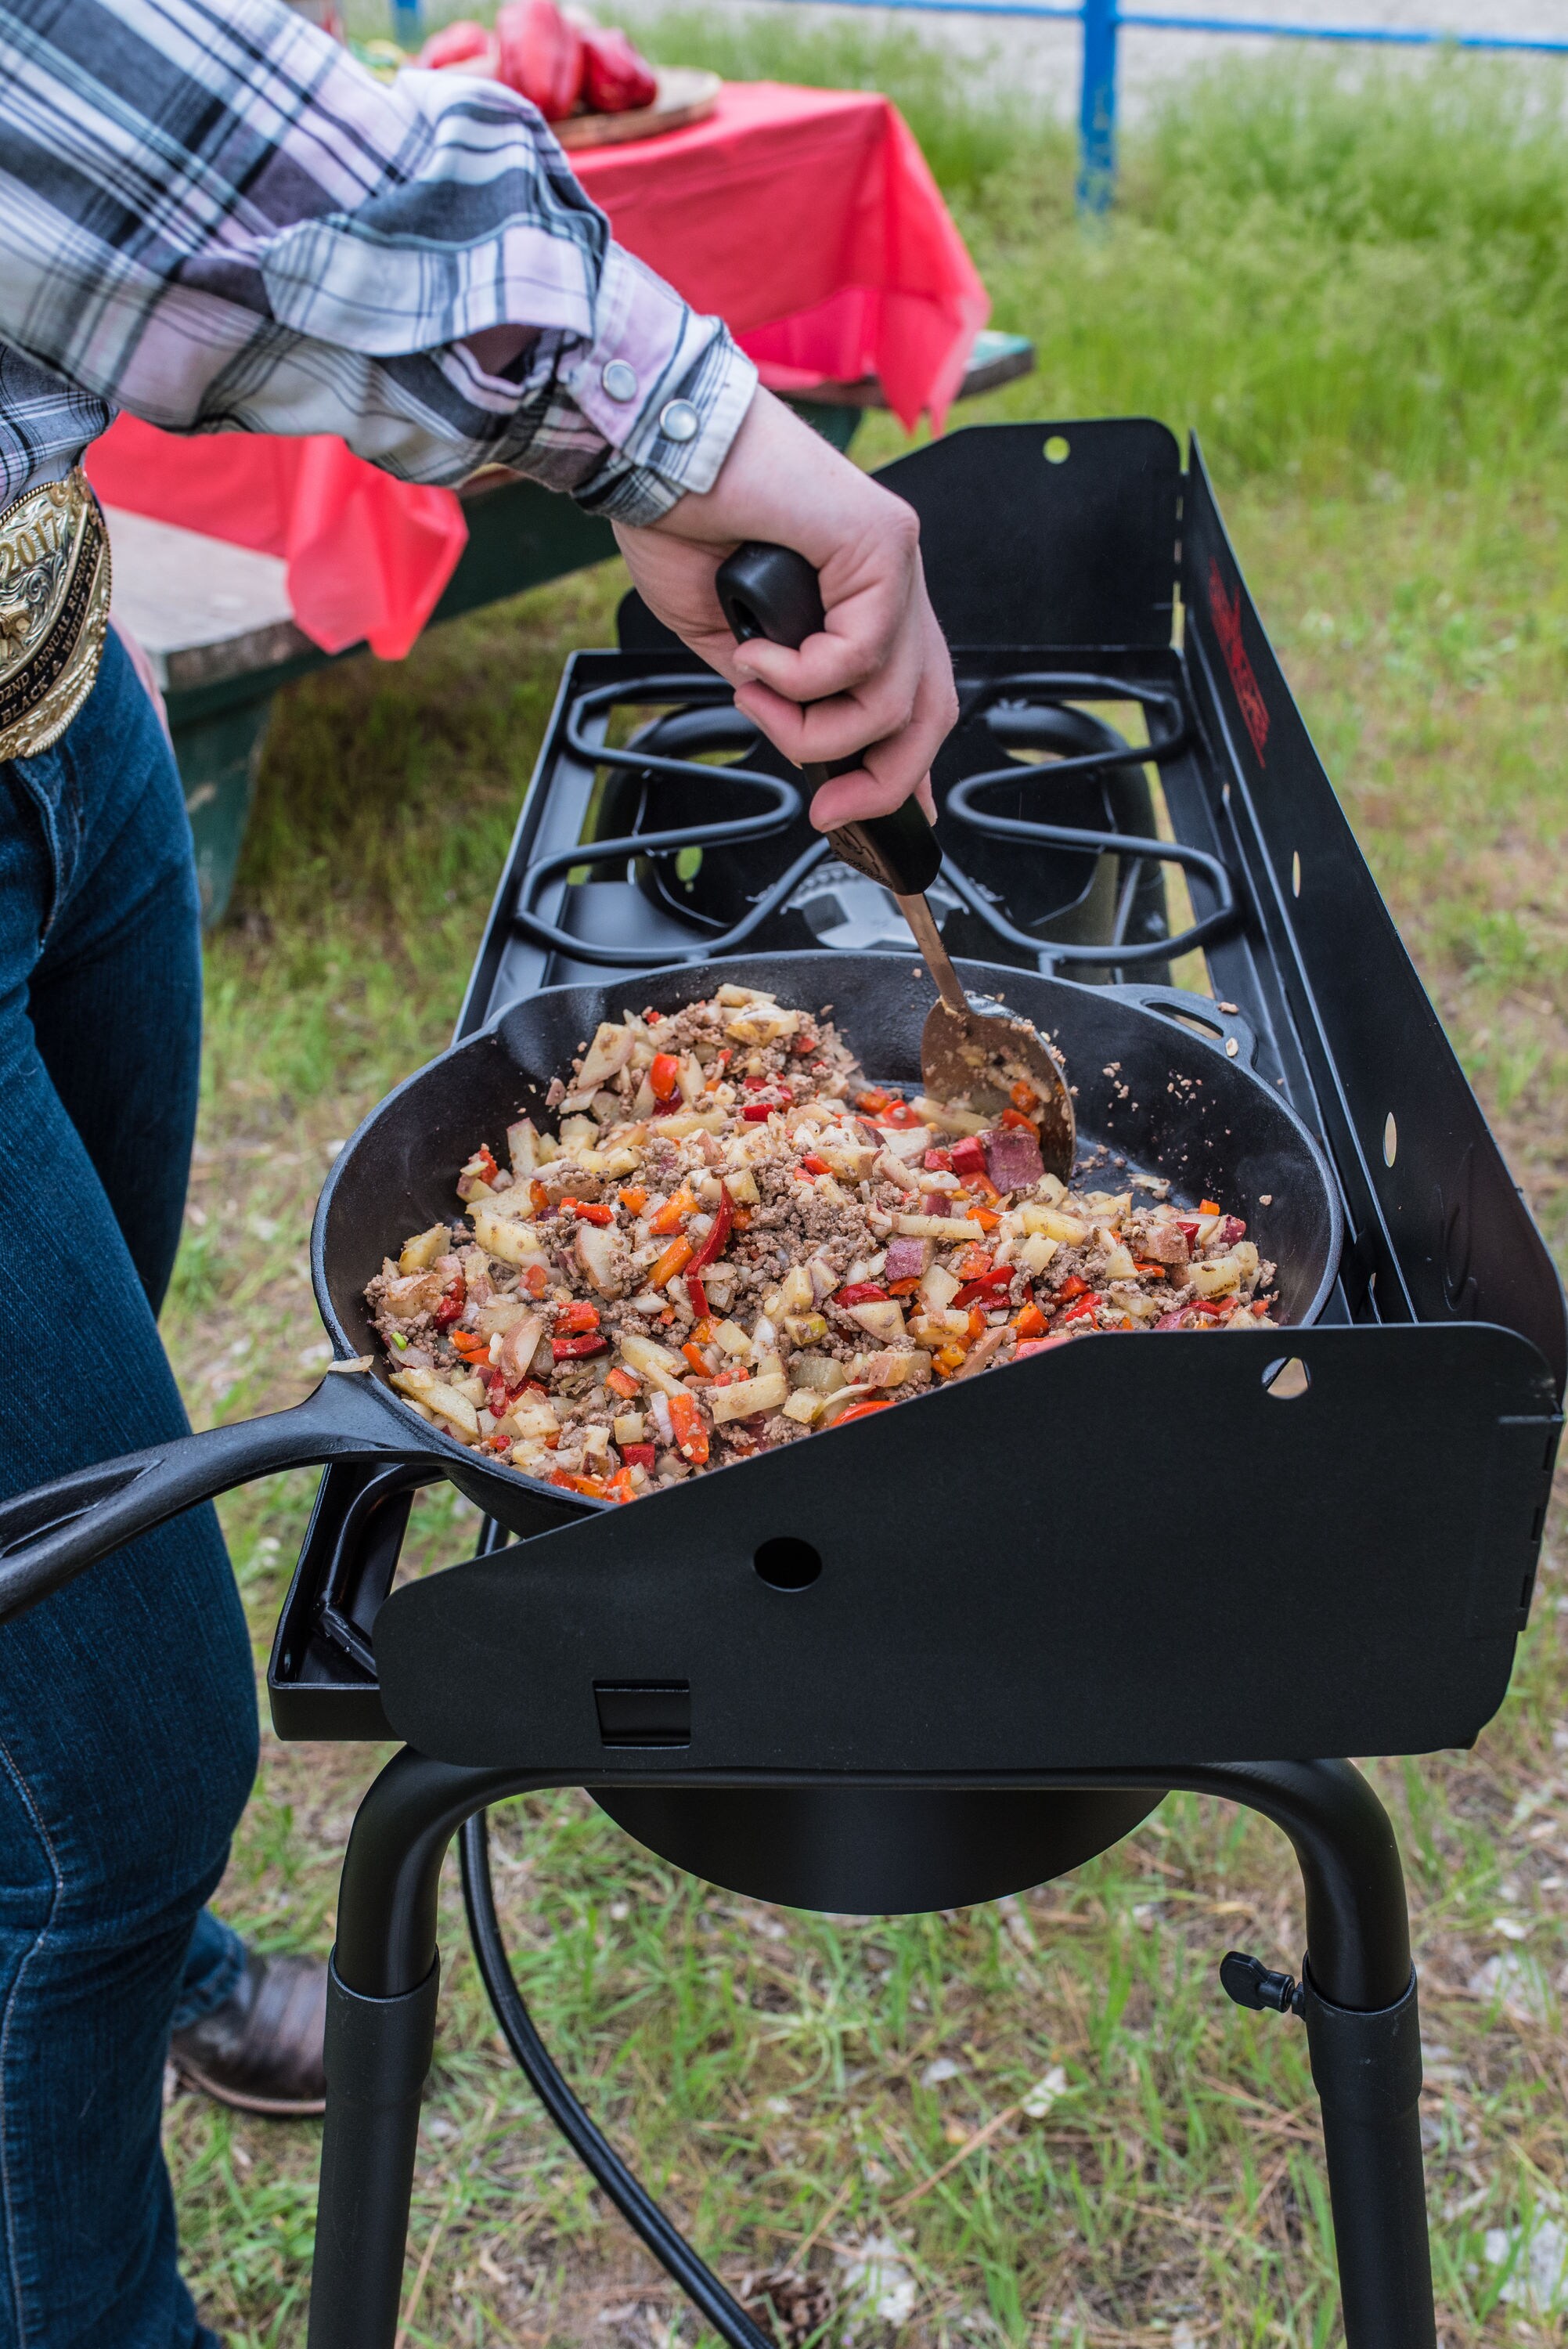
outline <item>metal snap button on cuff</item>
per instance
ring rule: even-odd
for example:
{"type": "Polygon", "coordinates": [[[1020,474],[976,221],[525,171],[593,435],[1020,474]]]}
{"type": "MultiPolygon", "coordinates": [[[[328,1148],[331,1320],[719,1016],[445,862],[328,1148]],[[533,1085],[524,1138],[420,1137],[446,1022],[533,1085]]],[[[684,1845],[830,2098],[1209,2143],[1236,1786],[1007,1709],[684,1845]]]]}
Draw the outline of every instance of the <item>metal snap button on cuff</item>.
{"type": "Polygon", "coordinates": [[[635,398],[640,385],[636,370],[627,362],[617,359],[607,363],[602,369],[601,381],[603,391],[613,400],[624,405],[635,398]]]}
{"type": "Polygon", "coordinates": [[[700,428],[700,417],[693,403],[684,399],[675,399],[665,404],[660,413],[660,428],[665,437],[677,443],[687,443],[696,437],[700,428]]]}

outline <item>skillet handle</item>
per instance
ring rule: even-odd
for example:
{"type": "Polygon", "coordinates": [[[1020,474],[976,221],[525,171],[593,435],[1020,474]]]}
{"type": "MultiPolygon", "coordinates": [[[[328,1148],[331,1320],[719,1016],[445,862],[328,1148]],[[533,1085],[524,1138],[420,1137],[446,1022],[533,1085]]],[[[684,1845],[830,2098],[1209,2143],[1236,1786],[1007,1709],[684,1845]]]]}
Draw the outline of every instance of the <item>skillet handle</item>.
{"type": "MultiPolygon", "coordinates": [[[[716,574],[716,588],[724,615],[738,642],[759,636],[795,648],[826,626],[818,576],[807,559],[791,549],[769,543],[748,541],[725,560],[716,574]]],[[[857,820],[828,833],[830,845],[841,860],[903,898],[923,895],[938,874],[943,856],[934,830],[918,802],[913,797],[887,814],[857,820]]],[[[813,789],[830,775],[851,771],[862,763],[858,755],[804,770],[813,789]]]]}
{"type": "Polygon", "coordinates": [[[1255,1070],[1260,1040],[1256,1030],[1246,1017],[1236,1010],[1221,1010],[1214,999],[1176,988],[1132,983],[1106,987],[1099,991],[1165,1017],[1200,1023],[1202,1040],[1247,1070],[1255,1070]]]}
{"type": "Polygon", "coordinates": [[[353,1454],[379,1453],[410,1460],[422,1456],[397,1430],[366,1374],[328,1374],[304,1402],[291,1409],[171,1440],[167,1444],[81,1470],[0,1504],[0,1623],[14,1619],[122,1544],[199,1503],[260,1475],[353,1454]]]}

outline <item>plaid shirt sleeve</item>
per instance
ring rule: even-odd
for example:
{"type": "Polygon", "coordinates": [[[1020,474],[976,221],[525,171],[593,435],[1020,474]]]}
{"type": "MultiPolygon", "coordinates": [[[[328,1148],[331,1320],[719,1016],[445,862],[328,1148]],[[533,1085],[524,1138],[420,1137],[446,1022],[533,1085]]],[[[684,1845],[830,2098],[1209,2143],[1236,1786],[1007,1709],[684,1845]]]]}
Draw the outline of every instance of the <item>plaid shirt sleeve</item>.
{"type": "Polygon", "coordinates": [[[358,455],[408,481],[453,484],[482,464],[510,465],[612,518],[645,524],[713,481],[752,397],[757,377],[719,321],[698,315],[614,241],[533,107],[499,84],[408,68],[387,88],[280,0],[0,0],[0,499],[63,471],[119,407],[170,430],[339,434],[358,455]]]}

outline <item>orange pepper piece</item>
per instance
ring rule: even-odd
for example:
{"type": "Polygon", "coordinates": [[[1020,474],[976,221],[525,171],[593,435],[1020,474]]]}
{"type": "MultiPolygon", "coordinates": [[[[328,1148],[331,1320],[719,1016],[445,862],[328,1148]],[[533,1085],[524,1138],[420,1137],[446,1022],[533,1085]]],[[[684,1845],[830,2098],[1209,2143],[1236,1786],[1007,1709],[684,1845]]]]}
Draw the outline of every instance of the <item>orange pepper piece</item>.
{"type": "Polygon", "coordinates": [[[1034,1088],[1026,1081],[1020,1081],[1010,1089],[1010,1101],[1015,1110],[1026,1115],[1036,1106],[1037,1098],[1034,1088]]]}
{"type": "Polygon", "coordinates": [[[698,1343],[694,1339],[683,1345],[682,1351],[694,1374],[704,1380],[710,1380],[713,1374],[698,1343]]]}
{"type": "Polygon", "coordinates": [[[684,1184],[648,1221],[651,1233],[662,1236],[673,1233],[696,1211],[697,1203],[695,1195],[684,1184]]]}
{"type": "Polygon", "coordinates": [[[669,1398],[670,1414],[678,1449],[684,1458],[695,1465],[706,1464],[709,1456],[708,1436],[696,1400],[688,1394],[678,1394],[669,1398]]]}
{"type": "Polygon", "coordinates": [[[1036,1304],[1031,1302],[1023,1308],[1016,1319],[1014,1326],[1016,1336],[1021,1341],[1043,1336],[1047,1327],[1046,1318],[1036,1304]]]}
{"type": "Polygon", "coordinates": [[[661,1052],[654,1059],[649,1071],[649,1081],[655,1098],[661,1101],[668,1101],[676,1092],[678,1077],[678,1061],[675,1055],[661,1052]]]}
{"type": "Polygon", "coordinates": [[[1200,1201],[1198,1211],[1202,1216],[1219,1215],[1222,1211],[1219,1203],[1204,1198],[1200,1201]]]}
{"type": "Polygon", "coordinates": [[[1001,1219],[998,1215],[987,1209],[975,1207],[969,1210],[968,1219],[975,1222],[984,1232],[989,1232],[997,1226],[1001,1219]]]}
{"type": "Polygon", "coordinates": [[[634,1399],[640,1392],[639,1381],[628,1371],[619,1366],[606,1373],[604,1384],[624,1399],[634,1399]]]}
{"type": "Polygon", "coordinates": [[[655,1288],[662,1288],[686,1267],[694,1252],[691,1241],[683,1236],[672,1242],[655,1261],[648,1275],[649,1286],[655,1288]]]}
{"type": "Polygon", "coordinates": [[[640,1186],[629,1186],[620,1189],[618,1195],[621,1204],[633,1216],[640,1216],[645,1207],[647,1195],[645,1189],[640,1186]]]}

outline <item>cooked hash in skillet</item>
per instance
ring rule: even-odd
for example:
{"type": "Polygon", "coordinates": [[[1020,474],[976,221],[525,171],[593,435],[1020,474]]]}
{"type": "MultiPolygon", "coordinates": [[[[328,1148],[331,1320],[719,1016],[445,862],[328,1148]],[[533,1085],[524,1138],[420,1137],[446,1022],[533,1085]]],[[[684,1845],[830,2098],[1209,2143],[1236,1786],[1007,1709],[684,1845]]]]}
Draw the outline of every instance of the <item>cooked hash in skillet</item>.
{"type": "Polygon", "coordinates": [[[507,1129],[504,1164],[482,1140],[458,1178],[463,1218],[412,1235],[366,1290],[399,1395],[460,1442],[569,1490],[618,1501],[905,1401],[934,1382],[965,1378],[1094,1331],[1252,1327],[1269,1322],[1274,1268],[1218,1203],[1175,1206],[1164,1182],[1137,1174],[1113,1192],[1044,1174],[1035,1130],[1023,1106],[991,1119],[867,1082],[824,1013],[813,1020],[756,988],[727,986],[670,1017],[646,1012],[603,1024],[546,1098],[560,1131],[545,1134],[526,1116],[507,1129]]]}

